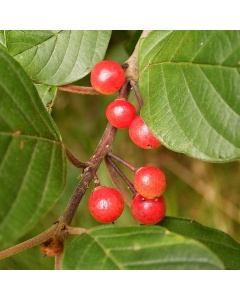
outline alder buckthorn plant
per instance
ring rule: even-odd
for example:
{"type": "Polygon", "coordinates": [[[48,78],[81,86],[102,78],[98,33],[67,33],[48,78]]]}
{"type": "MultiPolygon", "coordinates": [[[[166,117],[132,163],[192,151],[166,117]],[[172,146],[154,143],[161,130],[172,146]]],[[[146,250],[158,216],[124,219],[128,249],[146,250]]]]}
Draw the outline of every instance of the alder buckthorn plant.
{"type": "Polygon", "coordinates": [[[84,270],[163,269],[207,270],[240,269],[240,208],[239,204],[240,112],[239,105],[240,83],[240,31],[167,31],[161,30],[123,31],[100,30],[24,31],[6,30],[0,32],[0,266],[1,270],[27,269],[84,270]]]}

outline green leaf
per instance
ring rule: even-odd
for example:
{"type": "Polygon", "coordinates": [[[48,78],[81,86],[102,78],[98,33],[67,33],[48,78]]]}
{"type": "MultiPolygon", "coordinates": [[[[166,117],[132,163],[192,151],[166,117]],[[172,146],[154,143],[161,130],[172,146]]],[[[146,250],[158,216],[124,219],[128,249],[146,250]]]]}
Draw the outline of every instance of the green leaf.
{"type": "Polygon", "coordinates": [[[181,152],[193,157],[214,162],[224,162],[240,158],[240,64],[240,31],[155,31],[151,33],[140,43],[139,54],[139,63],[140,77],[139,84],[144,103],[141,115],[155,136],[160,139],[163,145],[174,151],[181,152]]]}
{"type": "Polygon", "coordinates": [[[52,206],[62,191],[65,184],[66,160],[65,153],[61,143],[61,137],[55,124],[44,107],[33,84],[21,66],[10,56],[0,49],[0,146],[0,244],[3,245],[13,242],[31,229],[43,216],[52,206]]]}
{"type": "Polygon", "coordinates": [[[8,51],[23,67],[33,81],[48,85],[54,85],[58,86],[74,82],[82,78],[87,75],[98,61],[102,60],[105,54],[112,31],[96,30],[72,30],[53,31],[29,30],[27,31],[15,30],[13,31],[6,31],[6,38],[8,51]]]}
{"type": "Polygon", "coordinates": [[[164,269],[222,269],[224,264],[206,247],[198,242],[178,235],[158,226],[118,227],[114,225],[105,225],[90,229],[89,234],[82,234],[72,242],[66,250],[63,260],[63,269],[102,269],[106,270],[111,269],[133,269],[137,270],[164,269]]]}
{"type": "Polygon", "coordinates": [[[213,229],[202,225],[194,221],[189,219],[170,217],[166,216],[159,225],[168,229],[173,232],[180,234],[187,237],[195,239],[203,243],[209,248],[222,260],[225,265],[226,269],[240,269],[240,244],[238,243],[225,233],[219,230],[213,229]]]}
{"type": "Polygon", "coordinates": [[[0,30],[0,48],[4,50],[6,50],[6,44],[5,31],[4,30],[0,30]]]}
{"type": "Polygon", "coordinates": [[[52,109],[53,104],[54,106],[54,102],[57,92],[57,87],[45,85],[39,84],[35,84],[35,86],[42,101],[48,112],[51,113],[52,109]]]}

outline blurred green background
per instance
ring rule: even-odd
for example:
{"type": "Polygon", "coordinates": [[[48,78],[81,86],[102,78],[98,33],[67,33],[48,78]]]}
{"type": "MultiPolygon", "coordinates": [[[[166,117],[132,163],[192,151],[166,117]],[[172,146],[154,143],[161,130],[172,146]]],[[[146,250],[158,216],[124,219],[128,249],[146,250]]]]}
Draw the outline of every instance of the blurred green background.
{"type": "MultiPolygon", "coordinates": [[[[160,168],[165,172],[167,183],[165,194],[167,206],[167,215],[190,218],[204,225],[224,231],[240,243],[240,186],[239,182],[240,174],[240,165],[239,161],[221,164],[214,164],[196,160],[185,155],[173,152],[162,146],[158,149],[150,150],[141,149],[132,143],[126,130],[118,130],[112,151],[135,166],[153,165],[160,168]]],[[[52,112],[52,116],[58,127],[64,143],[76,157],[83,161],[87,161],[95,149],[107,124],[105,113],[106,106],[117,96],[84,96],[58,91],[57,96],[52,112]]],[[[65,190],[54,207],[28,235],[22,238],[19,242],[30,238],[51,226],[59,217],[77,185],[81,171],[68,163],[67,181],[65,190]]],[[[6,259],[0,261],[0,269],[54,269],[54,259],[50,257],[43,257],[38,246],[6,259]]],[[[105,58],[114,60],[122,64],[131,54],[141,31],[119,31],[115,30],[112,35],[107,53],[105,58]]],[[[100,224],[92,218],[88,210],[87,201],[93,185],[91,185],[81,202],[77,213],[74,218],[72,225],[81,227],[90,228],[100,224]]],[[[115,223],[124,226],[137,224],[129,213],[129,209],[126,205],[123,215],[115,223]]],[[[102,185],[113,186],[104,163],[99,168],[98,175],[102,185]]],[[[88,76],[75,84],[87,86],[91,85],[88,76]]],[[[137,102],[132,91],[128,100],[137,106],[137,102]]],[[[132,178],[131,172],[120,166],[131,180],[132,178]]],[[[66,246],[75,238],[71,236],[67,239],[66,246]]]]}

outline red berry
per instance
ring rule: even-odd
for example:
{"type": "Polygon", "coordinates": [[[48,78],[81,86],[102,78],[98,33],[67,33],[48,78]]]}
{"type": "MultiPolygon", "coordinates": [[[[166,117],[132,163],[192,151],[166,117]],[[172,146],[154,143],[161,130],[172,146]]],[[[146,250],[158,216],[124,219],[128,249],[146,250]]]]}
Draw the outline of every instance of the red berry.
{"type": "Polygon", "coordinates": [[[146,198],[139,194],[134,197],[134,198],[131,205],[131,211],[132,215],[139,223],[147,225],[153,225],[159,222],[164,218],[166,211],[166,206],[164,198],[161,196],[155,199],[150,199],[146,198]]]}
{"type": "Polygon", "coordinates": [[[141,148],[148,149],[156,148],[160,146],[161,145],[160,141],[156,138],[154,136],[151,132],[148,127],[143,120],[141,116],[137,116],[132,122],[129,128],[129,135],[131,139],[135,144],[141,148]]]}
{"type": "Polygon", "coordinates": [[[90,81],[93,88],[97,91],[103,94],[112,94],[117,92],[123,85],[125,81],[125,74],[121,66],[117,63],[113,61],[108,60],[104,60],[99,62],[93,67],[90,77],[90,81]]]}
{"type": "Polygon", "coordinates": [[[134,105],[127,101],[126,99],[122,98],[118,98],[109,104],[106,110],[106,116],[108,120],[113,126],[117,128],[122,129],[128,128],[135,117],[136,115],[136,111],[134,105]]]}
{"type": "Polygon", "coordinates": [[[122,196],[116,189],[109,187],[100,186],[96,188],[95,188],[92,193],[89,199],[88,205],[90,212],[94,218],[100,222],[104,223],[108,223],[113,222],[118,218],[119,218],[123,211],[124,207],[124,201],[122,196]]]}
{"type": "Polygon", "coordinates": [[[147,198],[152,199],[159,196],[164,192],[166,185],[166,181],[164,173],[159,169],[155,167],[149,166],[145,166],[147,167],[142,167],[137,170],[134,176],[133,182],[134,186],[134,187],[138,193],[147,198]]]}

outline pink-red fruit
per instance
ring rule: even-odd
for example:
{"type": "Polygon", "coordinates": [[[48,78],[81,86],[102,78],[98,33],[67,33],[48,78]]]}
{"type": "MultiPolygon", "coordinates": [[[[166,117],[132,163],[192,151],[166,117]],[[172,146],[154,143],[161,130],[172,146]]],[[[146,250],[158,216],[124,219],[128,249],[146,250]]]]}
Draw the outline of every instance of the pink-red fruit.
{"type": "Polygon", "coordinates": [[[161,144],[159,140],[152,134],[148,127],[143,120],[141,116],[137,116],[132,122],[129,128],[129,135],[131,139],[135,144],[141,148],[147,149],[151,149],[159,147],[161,144]]]}
{"type": "Polygon", "coordinates": [[[109,60],[105,60],[98,62],[93,68],[90,77],[90,81],[93,88],[100,93],[108,95],[113,94],[120,90],[123,85],[125,81],[125,74],[121,66],[117,63],[113,61],[109,60]]]}
{"type": "Polygon", "coordinates": [[[124,201],[122,195],[115,189],[110,187],[100,186],[94,189],[89,199],[88,205],[91,215],[98,221],[104,223],[108,223],[113,222],[120,217],[124,209],[124,201]]]}
{"type": "Polygon", "coordinates": [[[139,194],[134,197],[134,198],[131,205],[131,213],[135,220],[137,221],[141,224],[148,225],[152,225],[156,224],[161,221],[164,217],[166,212],[166,208],[165,199],[161,196],[155,199],[150,199],[146,198],[139,194]]]}
{"type": "Polygon", "coordinates": [[[142,167],[137,170],[134,176],[133,183],[134,187],[138,193],[147,198],[152,199],[159,196],[163,194],[164,191],[166,186],[166,181],[164,173],[158,168],[151,166],[145,166],[147,167],[142,167]]]}
{"type": "Polygon", "coordinates": [[[134,105],[127,101],[126,99],[122,98],[118,98],[109,104],[106,110],[106,116],[110,124],[119,129],[123,129],[128,128],[135,117],[136,115],[136,111],[134,105]]]}

